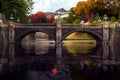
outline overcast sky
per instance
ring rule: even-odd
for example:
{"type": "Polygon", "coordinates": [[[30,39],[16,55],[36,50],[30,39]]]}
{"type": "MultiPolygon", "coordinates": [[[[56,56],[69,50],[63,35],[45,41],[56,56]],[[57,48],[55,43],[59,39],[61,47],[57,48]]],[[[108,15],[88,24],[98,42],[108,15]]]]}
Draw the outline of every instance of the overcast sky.
{"type": "Polygon", "coordinates": [[[33,12],[31,13],[34,13],[38,11],[49,12],[53,12],[57,10],[57,9],[64,8],[65,10],[69,10],[70,8],[75,6],[77,3],[77,2],[82,1],[86,1],[84,0],[33,0],[34,2],[33,8],[33,12]]]}

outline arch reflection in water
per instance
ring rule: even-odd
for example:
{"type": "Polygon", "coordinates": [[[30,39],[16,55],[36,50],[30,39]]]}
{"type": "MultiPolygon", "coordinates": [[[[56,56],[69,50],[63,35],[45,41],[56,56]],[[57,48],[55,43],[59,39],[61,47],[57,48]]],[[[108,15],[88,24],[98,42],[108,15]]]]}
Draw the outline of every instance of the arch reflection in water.
{"type": "Polygon", "coordinates": [[[54,45],[55,41],[53,40],[49,40],[49,36],[47,34],[40,32],[36,32],[33,39],[33,36],[32,39],[30,35],[27,35],[22,41],[22,46],[25,50],[27,54],[28,53],[29,55],[30,51],[33,52],[33,50],[36,54],[37,55],[44,54],[48,53],[50,48],[53,47],[55,47],[55,43],[54,45]]]}
{"type": "Polygon", "coordinates": [[[69,53],[70,53],[74,55],[87,54],[91,52],[96,46],[97,42],[93,36],[87,33],[83,32],[75,32],[70,34],[69,34],[65,39],[63,42],[63,46],[65,47],[68,52],[69,53]]]}
{"type": "Polygon", "coordinates": [[[37,54],[35,55],[45,54],[49,52],[49,50],[51,47],[55,47],[54,41],[51,41],[48,40],[44,41],[29,41],[25,43],[24,42],[23,48],[27,51],[25,52],[30,51],[28,53],[31,51],[33,51],[37,54]],[[51,44],[51,42],[52,42],[52,43],[51,44]]]}
{"type": "Polygon", "coordinates": [[[55,44],[52,44],[50,43],[53,42],[54,43],[54,41],[52,41],[46,40],[48,41],[39,41],[37,42],[36,40],[35,47],[35,51],[37,55],[42,54],[48,53],[50,48],[53,47],[55,47],[55,44]]]}
{"type": "Polygon", "coordinates": [[[83,40],[66,40],[68,41],[63,41],[64,45],[63,43],[63,47],[65,47],[67,51],[73,55],[77,56],[78,55],[83,54],[87,54],[91,52],[96,46],[96,41],[94,40],[87,40],[89,41],[83,40]]]}

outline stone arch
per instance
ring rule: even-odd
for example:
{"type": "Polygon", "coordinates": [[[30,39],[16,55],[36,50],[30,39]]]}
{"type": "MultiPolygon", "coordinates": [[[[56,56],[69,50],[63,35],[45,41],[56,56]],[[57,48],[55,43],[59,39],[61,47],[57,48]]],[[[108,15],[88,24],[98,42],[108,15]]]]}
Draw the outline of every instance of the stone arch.
{"type": "Polygon", "coordinates": [[[103,36],[93,31],[88,30],[90,31],[84,30],[85,31],[81,30],[76,30],[78,31],[69,31],[68,33],[64,34],[63,33],[62,40],[62,41],[69,35],[75,32],[82,32],[87,33],[93,37],[96,41],[97,42],[97,46],[100,46],[102,43],[102,39],[103,41],[102,37],[103,36]]]}
{"type": "Polygon", "coordinates": [[[46,34],[54,40],[55,40],[56,36],[55,37],[55,33],[53,33],[54,31],[54,29],[51,30],[47,29],[34,29],[20,28],[16,28],[15,31],[15,38],[14,36],[15,47],[16,49],[15,50],[16,55],[15,53],[16,57],[17,56],[21,56],[26,55],[22,52],[24,52],[24,48],[22,46],[22,39],[27,35],[31,33],[40,32],[42,32],[46,34]],[[17,54],[16,52],[20,52],[18,53],[17,54]],[[53,32],[52,33],[52,31],[53,31],[53,32]]]}
{"type": "Polygon", "coordinates": [[[31,33],[40,32],[42,32],[46,34],[51,38],[55,40],[55,39],[54,35],[53,35],[46,31],[42,31],[36,30],[34,31],[23,31],[17,35],[15,37],[15,42],[21,42],[23,38],[27,35],[31,33]]]}

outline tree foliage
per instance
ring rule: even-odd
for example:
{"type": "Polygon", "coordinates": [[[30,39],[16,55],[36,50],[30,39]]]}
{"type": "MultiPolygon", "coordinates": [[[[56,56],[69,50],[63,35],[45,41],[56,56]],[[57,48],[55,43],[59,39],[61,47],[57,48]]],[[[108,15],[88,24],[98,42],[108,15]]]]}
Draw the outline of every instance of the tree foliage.
{"type": "Polygon", "coordinates": [[[117,17],[116,18],[120,17],[118,16],[120,12],[120,1],[118,0],[87,0],[89,1],[84,2],[86,1],[81,2],[81,1],[77,3],[77,4],[74,9],[75,15],[79,17],[80,19],[84,19],[86,15],[90,17],[87,18],[91,17],[94,18],[95,17],[97,13],[101,16],[104,16],[104,14],[108,14],[107,15],[109,18],[113,16],[117,17]]]}
{"type": "Polygon", "coordinates": [[[89,2],[78,2],[75,8],[74,9],[75,15],[78,16],[85,15],[89,15],[91,12],[92,7],[93,3],[88,1],[89,2]]]}
{"type": "Polygon", "coordinates": [[[31,20],[31,23],[52,23],[54,20],[54,14],[52,13],[47,13],[39,11],[40,12],[38,12],[34,14],[32,14],[29,16],[31,20]]]}
{"type": "Polygon", "coordinates": [[[55,14],[51,12],[48,12],[46,13],[47,23],[53,23],[53,22],[55,18],[55,14]]]}
{"type": "Polygon", "coordinates": [[[44,12],[38,11],[40,12],[38,12],[34,14],[30,15],[31,22],[34,23],[45,23],[46,21],[46,16],[44,12]]]}
{"type": "Polygon", "coordinates": [[[73,9],[75,8],[71,8],[68,12],[68,16],[63,18],[63,23],[73,23],[77,18],[75,15],[75,13],[73,9]]]}
{"type": "Polygon", "coordinates": [[[99,14],[97,12],[95,19],[95,21],[98,21],[100,18],[99,14]]]}
{"type": "Polygon", "coordinates": [[[74,20],[75,22],[76,17],[74,15],[70,10],[68,13],[67,22],[69,23],[73,23],[74,20]]]}
{"type": "Polygon", "coordinates": [[[116,22],[116,18],[115,17],[111,17],[111,23],[112,23],[116,22]]]}
{"type": "Polygon", "coordinates": [[[27,22],[28,21],[28,17],[27,16],[30,12],[30,11],[32,8],[32,4],[33,4],[32,0],[2,0],[1,3],[1,8],[0,6],[1,10],[1,14],[2,13],[7,17],[5,18],[9,19],[10,15],[13,14],[15,19],[17,19],[19,17],[21,20],[21,22],[27,22]]]}

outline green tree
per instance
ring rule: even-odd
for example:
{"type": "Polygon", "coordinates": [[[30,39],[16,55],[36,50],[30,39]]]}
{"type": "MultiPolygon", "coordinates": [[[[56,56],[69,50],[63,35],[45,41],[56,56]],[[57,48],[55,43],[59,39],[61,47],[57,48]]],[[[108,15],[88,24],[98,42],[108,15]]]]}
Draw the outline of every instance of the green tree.
{"type": "Polygon", "coordinates": [[[98,21],[100,18],[99,14],[97,12],[95,19],[95,21],[98,21]]]}
{"type": "Polygon", "coordinates": [[[74,14],[70,11],[69,11],[67,19],[67,23],[73,23],[74,22],[76,18],[74,14]]]}
{"type": "Polygon", "coordinates": [[[27,22],[28,21],[28,17],[26,16],[31,12],[29,11],[33,8],[32,7],[33,2],[30,0],[2,0],[1,3],[1,13],[2,13],[7,17],[5,18],[9,19],[10,15],[13,14],[16,21],[18,17],[21,19],[21,22],[27,22]]]}
{"type": "Polygon", "coordinates": [[[116,19],[115,17],[111,17],[111,23],[113,23],[117,20],[116,19]]]}
{"type": "Polygon", "coordinates": [[[75,15],[75,13],[73,9],[75,8],[71,8],[68,12],[68,16],[64,18],[63,19],[63,23],[73,23],[77,18],[75,15]]]}
{"type": "Polygon", "coordinates": [[[78,19],[77,19],[72,23],[75,24],[80,24],[80,20],[78,19]]]}

